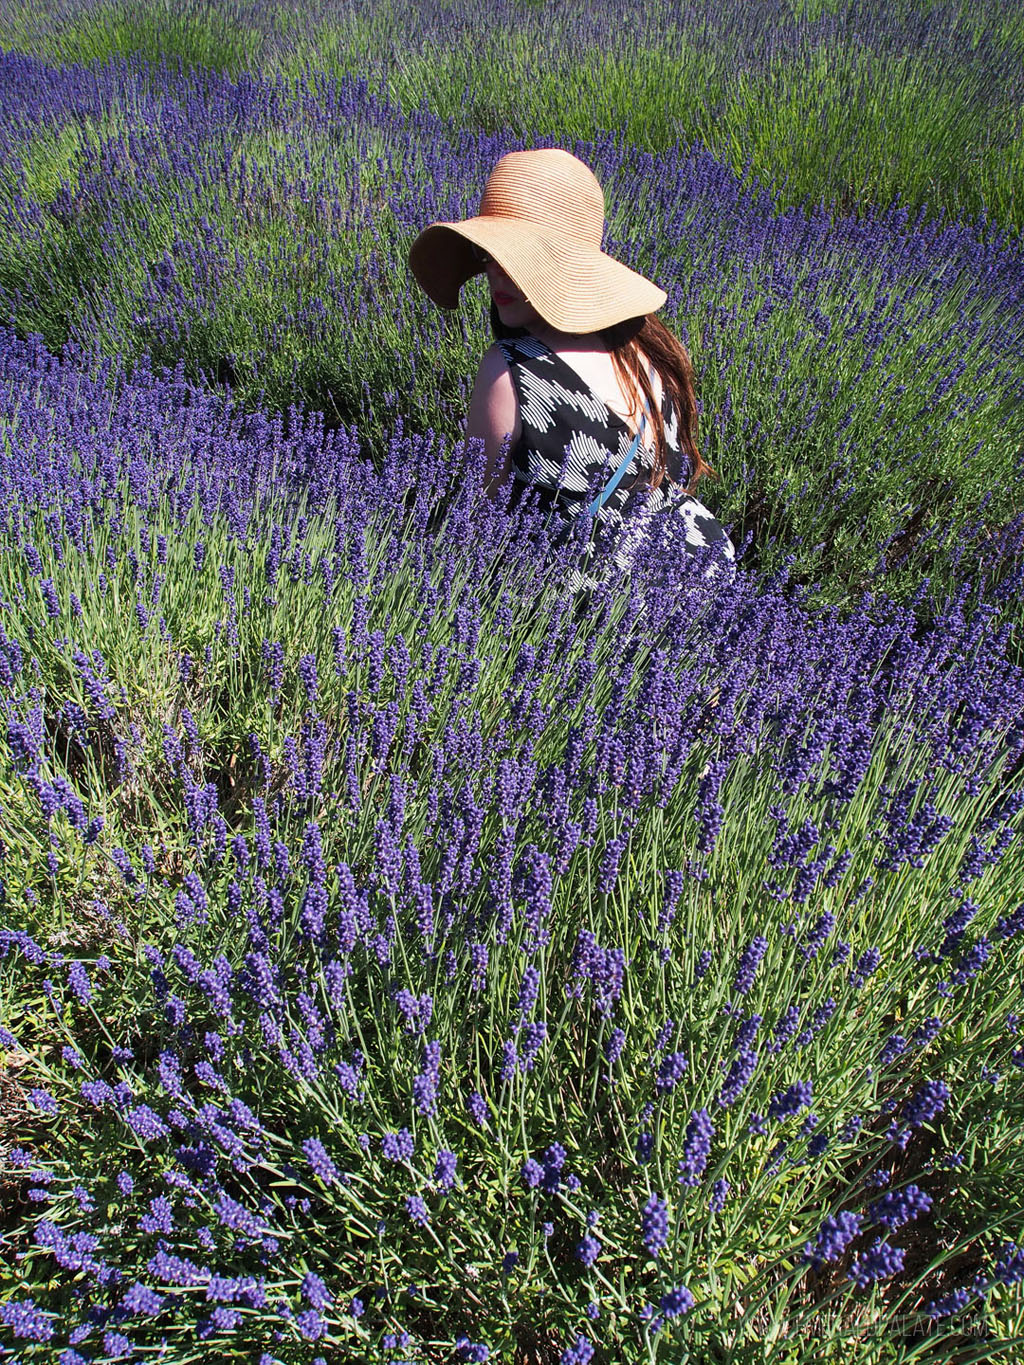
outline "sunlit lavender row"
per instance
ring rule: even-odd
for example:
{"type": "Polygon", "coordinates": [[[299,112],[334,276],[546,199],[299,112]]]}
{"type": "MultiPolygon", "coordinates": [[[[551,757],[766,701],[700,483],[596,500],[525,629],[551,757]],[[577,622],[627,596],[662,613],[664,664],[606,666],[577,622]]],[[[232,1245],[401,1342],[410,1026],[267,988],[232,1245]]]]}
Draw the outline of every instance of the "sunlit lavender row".
{"type": "MultiPolygon", "coordinates": [[[[284,410],[296,403],[324,412],[331,424],[357,422],[369,452],[379,457],[395,420],[454,439],[462,426],[474,366],[488,342],[484,287],[472,281],[461,313],[443,315],[413,285],[405,261],[410,240],[425,222],[473,213],[490,167],[517,139],[461,132],[423,109],[407,116],[368,92],[365,84],[310,74],[294,88],[264,78],[162,73],[154,82],[126,63],[60,71],[12,54],[0,60],[5,187],[0,192],[0,297],[20,335],[38,332],[54,351],[70,338],[89,350],[171,366],[183,359],[189,378],[230,385],[238,402],[284,410]]],[[[670,296],[665,316],[691,348],[700,383],[702,453],[719,474],[714,507],[763,569],[784,565],[831,601],[848,602],[880,581],[889,595],[951,591],[961,560],[1002,573],[1020,535],[1020,461],[1024,443],[1024,253],[1013,235],[913,217],[903,207],[843,216],[783,209],[764,188],[743,183],[699,146],[650,156],[611,134],[574,147],[603,181],[608,207],[607,248],[663,284],[670,296]]]]}
{"type": "Polygon", "coordinates": [[[52,356],[0,333],[0,800],[5,1090],[4,1359],[79,1361],[654,1361],[941,1360],[968,1347],[1010,1363],[1022,1338],[1023,1224],[1019,1181],[1024,876],[1020,856],[1023,679],[998,609],[972,606],[971,580],[928,621],[878,595],[845,614],[812,611],[783,579],[684,555],[669,521],[631,576],[582,601],[565,590],[574,552],[527,502],[512,512],[481,496],[479,448],[392,429],[372,466],[354,428],[250,413],[176,376],[52,356]]]}
{"type": "Polygon", "coordinates": [[[270,0],[244,5],[227,0],[60,0],[45,7],[11,1],[0,5],[0,47],[58,62],[92,64],[120,56],[228,71],[257,71],[291,80],[306,69],[362,78],[409,110],[422,104],[474,131],[550,136],[561,142],[614,128],[643,149],[656,152],[697,139],[724,163],[777,184],[787,204],[832,202],[845,211],[869,202],[886,206],[897,199],[955,219],[985,215],[1018,232],[1024,223],[1020,186],[1024,165],[1024,134],[1020,114],[1024,92],[1024,25],[1019,7],[997,0],[733,0],[710,6],[664,0],[641,6],[602,0],[583,6],[532,0],[450,0],[439,2],[319,0],[300,8],[270,0]]]}

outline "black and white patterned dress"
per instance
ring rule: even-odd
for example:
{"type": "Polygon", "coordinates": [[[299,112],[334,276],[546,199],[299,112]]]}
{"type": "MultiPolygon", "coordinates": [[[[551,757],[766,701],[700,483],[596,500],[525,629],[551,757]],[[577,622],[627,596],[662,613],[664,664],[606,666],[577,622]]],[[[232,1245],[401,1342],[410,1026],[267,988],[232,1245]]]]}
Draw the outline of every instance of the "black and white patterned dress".
{"type": "MultiPolygon", "coordinates": [[[[528,335],[496,342],[509,366],[518,400],[522,434],[510,451],[511,471],[518,484],[538,490],[538,497],[568,523],[587,512],[590,505],[627,454],[635,436],[623,419],[600,398],[564,359],[538,338],[528,335]]],[[[684,518],[686,548],[693,553],[715,544],[727,560],[734,559],[734,549],[720,524],[703,504],[683,490],[691,475],[689,460],[680,446],[678,416],[671,398],[663,392],[661,410],[667,446],[668,476],[657,490],[649,487],[653,466],[651,451],[641,442],[619,484],[595,516],[597,527],[620,531],[611,560],[620,568],[629,569],[643,525],[651,515],[671,510],[684,518]]],[[[601,575],[593,551],[595,537],[591,537],[584,573],[574,573],[572,587],[595,586],[601,575]]]]}

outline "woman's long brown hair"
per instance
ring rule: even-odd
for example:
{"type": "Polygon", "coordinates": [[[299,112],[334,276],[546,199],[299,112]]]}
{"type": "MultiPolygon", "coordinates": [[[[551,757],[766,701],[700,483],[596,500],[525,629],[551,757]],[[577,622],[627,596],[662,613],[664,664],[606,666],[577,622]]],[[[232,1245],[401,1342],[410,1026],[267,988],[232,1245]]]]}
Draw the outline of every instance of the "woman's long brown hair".
{"type": "MultiPolygon", "coordinates": [[[[697,408],[692,364],[687,350],[657,316],[652,314],[628,320],[601,330],[600,334],[610,352],[616,376],[635,414],[639,412],[644,401],[648,403],[655,435],[655,459],[650,481],[656,489],[668,475],[668,448],[661,411],[654,400],[646,365],[641,362],[642,355],[651,361],[678,415],[680,447],[690,463],[691,475],[686,487],[691,492],[702,475],[714,472],[701,456],[697,442],[697,408]]],[[[490,307],[491,330],[497,340],[525,335],[527,329],[506,327],[501,321],[493,300],[490,307]]]]}

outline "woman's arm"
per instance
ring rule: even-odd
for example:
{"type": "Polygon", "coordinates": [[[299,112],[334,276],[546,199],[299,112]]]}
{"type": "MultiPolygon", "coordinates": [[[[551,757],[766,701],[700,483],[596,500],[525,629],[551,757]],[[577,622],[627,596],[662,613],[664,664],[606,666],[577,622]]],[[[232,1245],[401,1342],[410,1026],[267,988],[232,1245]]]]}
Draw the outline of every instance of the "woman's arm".
{"type": "Polygon", "coordinates": [[[496,499],[498,489],[505,483],[509,475],[510,459],[508,452],[520,438],[522,428],[517,399],[510,371],[501,350],[493,345],[484,354],[477,373],[466,423],[466,436],[483,438],[485,459],[484,493],[492,500],[496,499]],[[508,447],[503,456],[502,449],[507,437],[508,447]]]}

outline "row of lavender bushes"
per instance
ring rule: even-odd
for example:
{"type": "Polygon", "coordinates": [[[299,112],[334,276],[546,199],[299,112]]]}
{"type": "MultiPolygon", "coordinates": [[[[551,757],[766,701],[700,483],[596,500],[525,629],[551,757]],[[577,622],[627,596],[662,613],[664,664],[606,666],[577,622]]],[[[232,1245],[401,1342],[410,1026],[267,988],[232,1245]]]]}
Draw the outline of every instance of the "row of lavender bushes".
{"type": "Polygon", "coordinates": [[[31,53],[53,63],[96,64],[115,56],[170,61],[235,74],[254,71],[292,81],[307,69],[364,78],[408,112],[423,104],[473,131],[589,140],[595,128],[617,129],[635,145],[654,153],[697,139],[726,165],[778,185],[788,204],[833,202],[844,211],[899,201],[956,219],[985,215],[1018,232],[1024,223],[1020,186],[1024,167],[1024,23],[1019,7],[997,0],[762,0],[725,0],[716,7],[672,0],[641,6],[606,0],[583,6],[540,0],[377,0],[315,0],[301,6],[221,0],[60,0],[42,7],[6,0],[0,7],[0,47],[31,53]]]}
{"type": "MultiPolygon", "coordinates": [[[[21,337],[38,333],[55,352],[69,339],[107,354],[172,367],[182,359],[188,378],[230,388],[238,403],[284,411],[293,403],[324,412],[333,425],[357,423],[367,453],[380,461],[396,419],[453,440],[460,432],[477,359],[489,341],[483,283],[469,283],[461,312],[445,315],[414,285],[406,265],[408,246],[424,223],[472,214],[493,162],[523,138],[463,132],[423,108],[407,115],[370,93],[365,83],[308,73],[296,87],[262,77],[146,69],[124,62],[56,71],[36,58],[0,56],[0,141],[5,169],[0,188],[0,305],[21,337]]],[[[961,563],[1012,573],[1022,511],[1019,494],[1024,434],[1024,254],[1014,234],[913,216],[905,206],[835,217],[825,210],[788,210],[758,182],[741,180],[697,144],[651,155],[612,133],[573,145],[606,186],[609,249],[662,283],[670,296],[665,315],[693,352],[703,408],[703,454],[721,475],[708,497],[762,570],[790,569],[825,600],[848,603],[879,581],[897,598],[922,590],[940,603],[958,583],[961,563]]]]}
{"type": "Polygon", "coordinates": [[[1019,1181],[1022,939],[1020,581],[1021,328],[1019,22],[1000,5],[738,7],[567,11],[547,5],[127,7],[76,3],[0,7],[0,440],[0,1238],[0,1353],[11,1360],[516,1361],[1015,1361],[1024,1339],[1019,1181]],[[564,590],[571,557],[534,508],[495,508],[480,495],[479,450],[457,443],[469,376],[487,339],[482,294],[445,319],[409,288],[404,251],[423,222],[469,212],[497,155],[539,141],[571,142],[609,188],[609,248],[664,282],[703,383],[705,452],[723,475],[706,495],[746,547],[739,572],[689,561],[666,523],[630,579],[581,602],[564,590]]]}
{"type": "Polygon", "coordinates": [[[376,1361],[880,1361],[1016,1360],[1024,1339],[1024,1215],[1020,1195],[1024,871],[1020,857],[1023,672],[1006,657],[1011,631],[995,606],[972,607],[970,582],[929,621],[877,594],[847,612],[812,610],[786,578],[687,559],[667,523],[631,576],[581,601],[564,590],[575,545],[555,547],[537,509],[494,506],[480,494],[480,450],[395,427],[374,470],[353,426],[327,430],[318,416],[252,414],[176,374],[132,373],[72,347],[62,359],[0,332],[0,851],[4,1200],[0,1351],[8,1361],[376,1361]]]}

